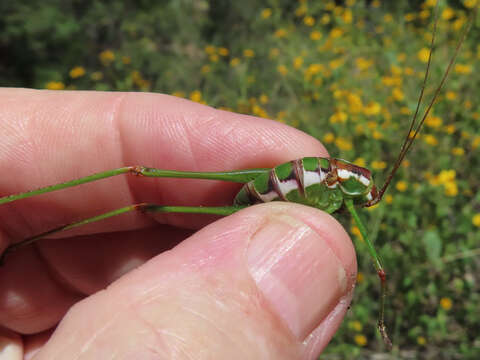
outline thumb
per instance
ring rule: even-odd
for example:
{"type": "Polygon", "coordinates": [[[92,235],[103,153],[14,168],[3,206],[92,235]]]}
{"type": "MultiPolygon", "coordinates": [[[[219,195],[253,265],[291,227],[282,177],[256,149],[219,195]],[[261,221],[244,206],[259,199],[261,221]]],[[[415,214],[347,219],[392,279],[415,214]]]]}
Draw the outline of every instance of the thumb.
{"type": "Polygon", "coordinates": [[[249,208],[209,225],[170,251],[163,253],[120,279],[104,290],[75,305],[67,314],[49,341],[36,355],[35,359],[67,359],[120,358],[153,359],[210,359],[214,358],[245,359],[314,359],[326,345],[338,327],[349,305],[356,274],[356,262],[353,248],[348,236],[340,225],[329,215],[314,209],[299,205],[280,203],[270,203],[249,208]]]}

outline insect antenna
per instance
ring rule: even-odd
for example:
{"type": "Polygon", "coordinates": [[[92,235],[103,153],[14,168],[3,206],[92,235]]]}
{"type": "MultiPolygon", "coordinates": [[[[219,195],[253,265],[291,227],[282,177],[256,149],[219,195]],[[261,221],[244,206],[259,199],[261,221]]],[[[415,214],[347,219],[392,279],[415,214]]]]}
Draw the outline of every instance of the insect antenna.
{"type": "Polygon", "coordinates": [[[423,97],[429,74],[438,19],[438,9],[437,11],[438,2],[437,2],[435,19],[427,66],[415,112],[411,122],[400,152],[394,165],[378,195],[377,201],[375,201],[372,205],[380,201],[407,153],[415,140],[438,97],[443,87],[468,32],[476,16],[477,8],[473,11],[472,18],[464,29],[456,46],[454,53],[451,58],[442,78],[421,120],[415,128],[419,110],[423,97]],[[413,135],[410,134],[414,128],[413,135]]]}

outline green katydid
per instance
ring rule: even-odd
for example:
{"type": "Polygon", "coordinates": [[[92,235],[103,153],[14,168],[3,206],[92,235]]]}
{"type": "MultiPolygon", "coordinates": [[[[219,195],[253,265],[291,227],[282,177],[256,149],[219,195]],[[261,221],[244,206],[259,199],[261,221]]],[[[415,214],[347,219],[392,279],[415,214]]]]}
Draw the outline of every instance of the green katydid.
{"type": "Polygon", "coordinates": [[[254,204],[273,201],[288,201],[315,207],[331,214],[342,208],[346,208],[352,215],[364,239],[381,283],[378,329],[387,346],[391,346],[384,321],[384,313],[386,294],[386,273],[381,260],[355,208],[356,206],[367,207],[374,205],[380,201],[425,121],[444,84],[470,26],[471,22],[464,30],[453,55],[433,96],[418,124],[417,119],[429,73],[437,22],[435,20],[427,66],[415,113],[396,161],[383,186],[378,191],[369,170],[341,159],[314,157],[309,157],[295,160],[279,165],[274,168],[267,168],[219,172],[192,172],[156,169],[142,166],[129,166],[98,173],[70,181],[0,198],[0,205],[14,201],[91,182],[127,173],[149,177],[207,179],[235,182],[244,184],[230,206],[214,207],[188,206],[165,206],[148,203],[135,204],[52,229],[9,246],[0,258],[1,263],[12,252],[49,235],[86,224],[133,211],[150,212],[210,214],[226,216],[254,204]]]}

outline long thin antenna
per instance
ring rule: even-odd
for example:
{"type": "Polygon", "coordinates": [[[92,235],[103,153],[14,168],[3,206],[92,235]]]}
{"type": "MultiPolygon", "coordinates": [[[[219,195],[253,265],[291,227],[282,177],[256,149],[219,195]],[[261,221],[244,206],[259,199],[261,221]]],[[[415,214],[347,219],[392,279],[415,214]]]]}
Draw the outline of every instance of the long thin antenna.
{"type": "Polygon", "coordinates": [[[427,67],[415,113],[398,157],[392,169],[383,186],[379,192],[378,199],[375,203],[380,201],[407,153],[417,136],[430,112],[442,89],[452,67],[455,61],[468,32],[471,27],[477,12],[477,8],[473,11],[472,18],[464,29],[457,45],[454,53],[450,60],[450,61],[438,87],[437,87],[433,96],[418,126],[416,127],[412,136],[410,134],[415,125],[420,104],[423,97],[425,87],[428,76],[433,50],[434,41],[438,20],[437,1],[436,9],[436,13],[429,56],[428,60],[427,67]]]}

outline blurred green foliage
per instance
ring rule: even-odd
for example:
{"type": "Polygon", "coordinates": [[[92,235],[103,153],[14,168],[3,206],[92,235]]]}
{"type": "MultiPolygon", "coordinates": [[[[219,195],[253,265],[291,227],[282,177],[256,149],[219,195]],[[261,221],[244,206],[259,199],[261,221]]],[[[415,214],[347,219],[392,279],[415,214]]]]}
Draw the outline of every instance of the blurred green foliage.
{"type": "MultiPolygon", "coordinates": [[[[434,1],[297,1],[281,0],[232,2],[217,0],[128,1],[62,0],[37,1],[20,0],[0,3],[0,85],[56,89],[135,90],[169,93],[228,110],[277,119],[308,132],[324,142],[331,154],[370,168],[380,184],[397,155],[415,108],[426,66],[434,1]]],[[[382,204],[362,212],[385,263],[390,278],[387,320],[395,346],[391,355],[380,356],[384,349],[376,329],[379,284],[363,245],[350,219],[340,215],[341,220],[358,242],[360,272],[354,300],[343,326],[324,353],[323,358],[377,358],[480,359],[480,199],[479,190],[480,106],[478,99],[480,77],[476,71],[480,58],[479,31],[473,26],[444,90],[415,145],[397,175],[382,204]]],[[[440,2],[436,46],[425,98],[429,99],[445,68],[476,1],[466,0],[449,2],[440,2]]]]}

